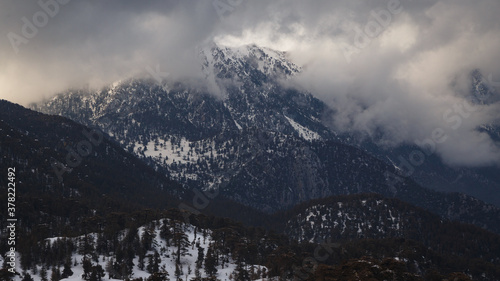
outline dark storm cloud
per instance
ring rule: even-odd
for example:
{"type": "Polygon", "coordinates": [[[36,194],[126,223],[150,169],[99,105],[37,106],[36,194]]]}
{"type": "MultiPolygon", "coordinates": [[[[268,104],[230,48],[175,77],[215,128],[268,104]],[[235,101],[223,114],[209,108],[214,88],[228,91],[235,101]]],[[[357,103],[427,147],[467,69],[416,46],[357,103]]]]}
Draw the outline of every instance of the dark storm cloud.
{"type": "Polygon", "coordinates": [[[59,0],[59,11],[37,30],[35,35],[21,43],[12,43],[12,33],[23,37],[24,18],[33,23],[33,16],[43,10],[37,1],[5,1],[0,3],[0,97],[26,104],[71,87],[89,83],[95,87],[144,72],[147,67],[170,73],[173,78],[200,75],[196,53],[197,47],[213,40],[230,46],[251,43],[288,51],[292,59],[304,67],[304,73],[293,83],[310,91],[339,112],[331,122],[336,130],[349,130],[366,134],[383,133],[383,141],[388,145],[404,142],[411,143],[429,138],[436,129],[443,129],[449,138],[437,146],[437,153],[453,165],[485,165],[499,162],[500,154],[498,147],[490,138],[476,131],[477,126],[499,120],[497,105],[477,106],[464,114],[457,111],[470,93],[469,71],[478,67],[485,75],[500,81],[500,23],[498,18],[500,3],[495,0],[470,1],[466,0],[377,0],[371,1],[349,0],[319,0],[313,1],[291,0],[235,0],[121,1],[117,0],[95,1],[59,0]]]}

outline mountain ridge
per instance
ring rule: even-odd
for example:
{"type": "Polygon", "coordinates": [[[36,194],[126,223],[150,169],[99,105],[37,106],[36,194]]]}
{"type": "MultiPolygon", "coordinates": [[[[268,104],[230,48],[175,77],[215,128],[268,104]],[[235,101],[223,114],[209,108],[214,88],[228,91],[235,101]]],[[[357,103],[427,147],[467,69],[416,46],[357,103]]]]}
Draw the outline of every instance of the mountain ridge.
{"type": "MultiPolygon", "coordinates": [[[[391,175],[398,175],[398,171],[390,161],[381,161],[380,150],[371,150],[363,147],[353,148],[345,138],[332,131],[323,123],[324,113],[330,110],[325,104],[311,95],[284,86],[274,76],[287,78],[300,70],[291,63],[286,63],[284,55],[271,59],[256,46],[248,46],[245,52],[232,51],[222,47],[213,47],[204,69],[212,72],[216,83],[224,86],[225,98],[215,97],[201,89],[194,89],[179,82],[167,82],[168,88],[149,80],[132,79],[96,92],[79,92],[60,95],[43,104],[32,106],[37,110],[53,114],[59,114],[106,132],[130,152],[134,153],[153,167],[167,169],[170,176],[188,188],[203,190],[218,189],[228,198],[268,212],[273,212],[307,200],[331,195],[364,192],[378,192],[387,196],[397,196],[401,199],[431,210],[443,216],[477,224],[499,232],[493,219],[499,210],[469,197],[455,194],[444,195],[422,188],[411,178],[402,177],[397,183],[397,187],[391,186],[391,175]],[[255,63],[259,59],[267,68],[255,63]],[[232,80],[230,84],[224,84],[223,80],[232,80]],[[464,208],[469,208],[470,214],[464,213],[464,208]]],[[[426,174],[426,179],[435,179],[437,175],[427,174],[427,169],[420,169],[418,175],[426,174]]],[[[452,175],[456,174],[452,169],[442,168],[452,175]]]]}

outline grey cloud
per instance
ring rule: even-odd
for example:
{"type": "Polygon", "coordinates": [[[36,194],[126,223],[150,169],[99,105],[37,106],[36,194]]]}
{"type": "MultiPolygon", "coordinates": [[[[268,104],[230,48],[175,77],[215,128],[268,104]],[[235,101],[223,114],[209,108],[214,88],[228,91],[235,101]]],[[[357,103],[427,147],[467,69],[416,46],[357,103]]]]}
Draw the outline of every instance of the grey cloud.
{"type": "MultiPolygon", "coordinates": [[[[212,40],[228,44],[254,43],[288,51],[292,59],[304,67],[304,72],[293,82],[316,95],[339,112],[332,120],[332,128],[371,135],[382,133],[384,143],[389,145],[404,142],[410,143],[428,137],[435,128],[447,129],[449,140],[438,147],[438,153],[452,165],[483,165],[500,162],[500,153],[496,144],[475,131],[480,124],[496,122],[500,119],[497,105],[484,106],[469,115],[456,130],[442,115],[465,99],[470,92],[468,73],[478,67],[485,76],[500,77],[500,22],[498,18],[500,3],[495,0],[428,0],[420,1],[400,0],[401,13],[391,15],[390,24],[362,48],[353,49],[358,30],[362,30],[374,20],[373,13],[388,9],[388,4],[397,0],[362,1],[358,0],[276,0],[272,1],[252,0],[232,1],[228,9],[218,13],[213,0],[134,1],[130,0],[82,1],[73,0],[65,5],[60,5],[60,11],[25,44],[21,44],[16,55],[7,35],[10,31],[21,35],[22,17],[30,19],[41,9],[36,1],[5,0],[0,5],[0,97],[24,104],[46,97],[70,87],[87,84],[98,86],[145,71],[146,67],[154,68],[159,64],[161,72],[169,72],[173,78],[199,75],[196,47],[212,40]],[[346,47],[356,51],[347,62],[346,47]]],[[[227,4],[227,0],[215,0],[227,4]]]]}

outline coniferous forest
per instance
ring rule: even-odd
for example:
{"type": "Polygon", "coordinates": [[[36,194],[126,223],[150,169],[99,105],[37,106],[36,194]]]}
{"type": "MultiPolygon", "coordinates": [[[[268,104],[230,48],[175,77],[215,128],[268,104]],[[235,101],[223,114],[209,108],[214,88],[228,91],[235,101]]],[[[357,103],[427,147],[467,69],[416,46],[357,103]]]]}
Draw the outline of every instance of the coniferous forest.
{"type": "Polygon", "coordinates": [[[41,0],[33,1],[0,1],[0,277],[0,281],[476,281],[500,281],[500,65],[499,0],[466,1],[450,0],[409,1],[301,0],[248,1],[242,0],[154,0],[148,1],[116,0],[94,1],[41,0]]]}

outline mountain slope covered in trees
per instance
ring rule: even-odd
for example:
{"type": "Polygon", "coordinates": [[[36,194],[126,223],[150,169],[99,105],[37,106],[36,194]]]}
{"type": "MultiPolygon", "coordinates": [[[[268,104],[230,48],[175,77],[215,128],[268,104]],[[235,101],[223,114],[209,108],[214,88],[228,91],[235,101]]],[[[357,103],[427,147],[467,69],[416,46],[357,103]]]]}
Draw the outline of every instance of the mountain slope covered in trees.
{"type": "MultiPolygon", "coordinates": [[[[404,276],[418,280],[427,279],[433,276],[459,276],[458,271],[480,280],[498,280],[498,236],[473,226],[443,221],[437,216],[397,200],[375,195],[353,195],[346,197],[337,197],[305,203],[284,214],[271,215],[256,211],[222,198],[215,198],[204,211],[218,216],[195,215],[179,210],[163,211],[167,208],[179,206],[179,199],[188,193],[183,186],[168,179],[164,170],[155,170],[125,151],[103,134],[101,139],[95,131],[90,139],[85,136],[93,130],[62,117],[45,115],[2,101],[0,105],[0,117],[2,165],[16,167],[18,186],[17,199],[18,213],[18,249],[20,259],[17,280],[28,279],[28,273],[36,280],[41,280],[44,275],[55,280],[65,277],[90,280],[108,279],[110,274],[117,280],[140,278],[163,278],[167,271],[172,280],[177,275],[196,277],[196,266],[203,277],[211,274],[206,271],[206,258],[211,245],[216,257],[209,272],[215,268],[220,279],[246,280],[264,277],[274,277],[283,280],[322,278],[337,278],[361,273],[382,280],[388,276],[404,276]],[[82,162],[64,173],[60,182],[53,166],[54,160],[64,163],[71,149],[82,155],[82,162]],[[220,217],[225,216],[259,225],[265,228],[250,228],[220,217]],[[195,229],[205,256],[203,262],[197,262],[199,251],[194,238],[195,229]],[[81,140],[87,140],[92,147],[83,147],[81,140]],[[203,233],[207,233],[207,241],[202,243],[203,233]],[[174,240],[185,246],[179,248],[174,240]],[[101,140],[93,145],[92,140],[101,140]]],[[[341,158],[359,153],[360,163],[372,159],[354,148],[340,144],[314,146],[317,154],[331,162],[341,162],[341,158]]],[[[6,211],[2,209],[2,238],[6,235],[6,211]]],[[[6,244],[2,244],[1,252],[7,252],[6,244]]],[[[296,145],[300,149],[313,149],[296,145]]]]}
{"type": "MultiPolygon", "coordinates": [[[[469,169],[457,171],[444,165],[436,155],[416,170],[414,177],[404,177],[402,168],[387,159],[409,154],[416,147],[404,146],[387,152],[375,145],[359,144],[356,140],[334,132],[323,121],[334,113],[325,104],[308,93],[289,87],[287,83],[300,69],[287,58],[286,54],[253,45],[235,49],[213,45],[201,51],[201,71],[206,76],[207,88],[188,81],[157,81],[141,78],[125,80],[97,91],[83,90],[72,90],[32,107],[42,112],[61,115],[106,132],[125,149],[136,155],[151,166],[166,173],[189,189],[220,193],[224,197],[242,204],[270,213],[289,208],[301,202],[333,195],[361,193],[376,193],[397,198],[432,211],[445,218],[474,224],[500,233],[500,209],[468,196],[456,193],[444,194],[427,189],[451,190],[442,177],[455,179],[460,175],[460,184],[466,183],[467,187],[482,185],[477,190],[489,190],[494,199],[496,187],[495,168],[482,174],[469,169]],[[220,96],[209,94],[215,90],[220,96]]],[[[466,190],[456,185],[457,190],[466,190]]]]}

